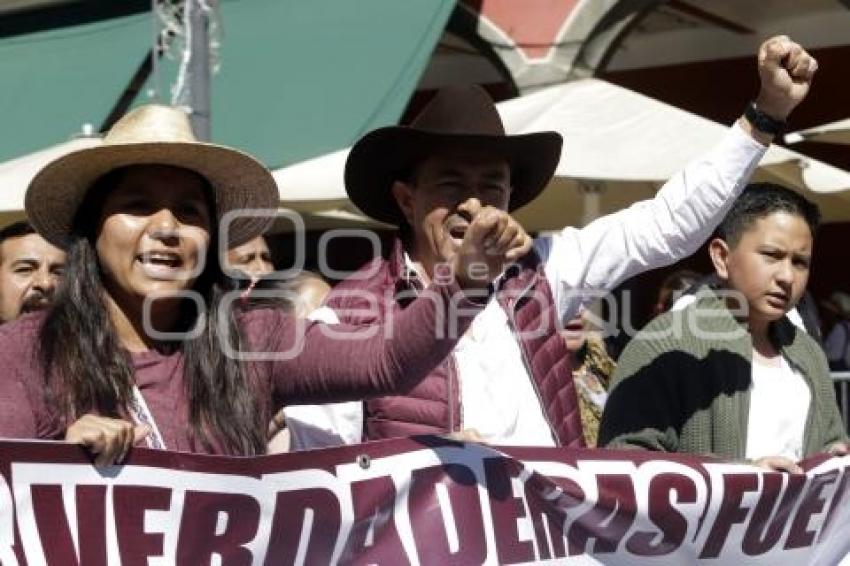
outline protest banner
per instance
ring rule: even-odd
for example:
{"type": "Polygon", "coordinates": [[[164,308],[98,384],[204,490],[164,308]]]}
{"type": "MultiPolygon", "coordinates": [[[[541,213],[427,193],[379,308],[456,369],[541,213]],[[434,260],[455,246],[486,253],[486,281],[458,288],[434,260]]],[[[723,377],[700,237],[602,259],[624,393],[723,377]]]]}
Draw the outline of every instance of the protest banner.
{"type": "Polygon", "coordinates": [[[684,564],[701,559],[717,564],[837,564],[850,550],[850,507],[844,503],[848,490],[850,458],[817,458],[805,462],[806,475],[766,472],[742,463],[725,463],[705,458],[644,452],[549,448],[496,448],[462,444],[434,437],[420,437],[256,458],[232,458],[136,449],[124,465],[97,470],[78,446],[43,442],[0,442],[0,561],[3,565],[24,564],[179,564],[266,565],[289,564],[508,564],[548,562],[562,564],[684,564]]]}

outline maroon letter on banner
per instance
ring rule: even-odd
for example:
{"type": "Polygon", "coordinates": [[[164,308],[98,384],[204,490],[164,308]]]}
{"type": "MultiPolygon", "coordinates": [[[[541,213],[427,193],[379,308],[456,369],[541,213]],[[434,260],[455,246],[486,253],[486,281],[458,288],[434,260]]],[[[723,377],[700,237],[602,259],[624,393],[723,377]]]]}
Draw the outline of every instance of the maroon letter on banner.
{"type": "Polygon", "coordinates": [[[785,526],[805,483],[805,475],[766,474],[763,478],[762,489],[759,499],[748,525],[742,544],[742,548],[745,553],[752,556],[764,554],[773,548],[779,540],[784,530],[785,526]],[[778,508],[771,519],[771,515],[776,501],[782,492],[783,477],[788,483],[778,508]]]}
{"type": "Polygon", "coordinates": [[[367,480],[358,481],[351,484],[352,499],[354,510],[354,523],[341,560],[345,564],[375,564],[391,566],[410,564],[401,542],[394,521],[394,511],[396,492],[391,478],[385,476],[367,480]],[[370,527],[372,534],[372,545],[367,544],[370,527]]]}
{"type": "Polygon", "coordinates": [[[562,558],[566,556],[565,534],[564,530],[568,510],[578,505],[584,501],[585,495],[580,486],[572,480],[565,478],[550,478],[534,473],[525,484],[525,495],[535,532],[540,560],[548,560],[552,558],[562,558]],[[544,520],[548,529],[548,538],[544,520]]]}
{"type": "Polygon", "coordinates": [[[209,565],[213,554],[220,554],[223,566],[246,566],[252,564],[252,554],[243,545],[251,541],[256,536],[260,515],[259,503],[253,497],[243,494],[229,494],[186,491],[177,546],[177,563],[182,566],[191,565],[209,565]],[[216,536],[216,528],[220,512],[227,515],[225,532],[216,536]]]}
{"type": "Polygon", "coordinates": [[[93,566],[107,564],[107,556],[105,540],[106,524],[105,514],[106,508],[106,485],[80,485],[75,488],[76,495],[77,517],[79,544],[80,564],[93,566]]]}
{"type": "Polygon", "coordinates": [[[57,485],[31,485],[33,511],[47,564],[79,565],[63,503],[61,486],[57,485]]]}
{"type": "Polygon", "coordinates": [[[842,474],[841,479],[836,489],[827,515],[823,523],[821,531],[818,537],[818,543],[823,542],[829,533],[836,511],[844,500],[847,489],[848,480],[850,480],[850,469],[844,467],[842,474]]]}
{"type": "Polygon", "coordinates": [[[826,502],[821,495],[823,488],[837,481],[839,470],[832,470],[825,473],[813,476],[808,489],[799,507],[786,540],[785,549],[808,547],[814,542],[816,531],[808,531],[808,525],[812,516],[821,512],[826,502]]]}
{"type": "Polygon", "coordinates": [[[486,544],[481,506],[475,475],[468,467],[458,464],[446,464],[412,471],[409,498],[409,511],[417,550],[420,561],[427,564],[448,564],[453,563],[482,564],[486,557],[486,544]],[[454,525],[445,525],[436,491],[438,482],[446,484],[454,525]],[[454,552],[450,551],[447,529],[455,529],[458,540],[458,549],[454,552]]]}
{"type": "Polygon", "coordinates": [[[515,460],[489,458],[484,460],[486,481],[488,490],[499,564],[506,564],[522,562],[530,562],[535,560],[534,548],[532,541],[520,541],[518,537],[518,530],[517,519],[525,517],[525,509],[521,499],[514,496],[511,480],[519,475],[523,468],[515,460]]]}
{"type": "Polygon", "coordinates": [[[166,510],[170,508],[171,494],[171,489],[167,488],[150,486],[114,486],[113,495],[115,520],[121,564],[125,566],[146,566],[148,562],[147,558],[161,556],[163,552],[163,533],[156,532],[152,533],[145,532],[145,510],[166,510]]]}
{"type": "Polygon", "coordinates": [[[593,548],[593,553],[613,553],[631,526],[636,515],[636,498],[631,478],[626,475],[618,474],[614,475],[598,475],[597,480],[599,496],[594,507],[577,518],[568,530],[569,552],[571,556],[584,553],[589,539],[596,539],[593,548]]]}
{"type": "Polygon", "coordinates": [[[724,486],[723,497],[720,509],[699,558],[717,558],[720,553],[733,524],[743,522],[747,515],[747,508],[741,508],[743,492],[756,491],[758,487],[758,478],[756,474],[723,475],[724,486]]]}
{"type": "Polygon", "coordinates": [[[339,502],[335,494],[327,489],[317,488],[280,492],[277,496],[274,516],[272,522],[270,540],[265,562],[266,566],[274,566],[282,564],[294,564],[299,546],[306,545],[304,564],[329,564],[339,534],[341,522],[341,512],[339,502]],[[312,510],[312,524],[307,541],[300,539],[304,523],[307,517],[307,510],[312,510]]]}
{"type": "Polygon", "coordinates": [[[692,479],[684,475],[672,473],[661,473],[651,478],[648,491],[648,517],[661,531],[662,536],[660,542],[652,543],[659,533],[648,531],[639,531],[634,533],[626,543],[626,549],[633,554],[640,556],[659,556],[669,554],[678,549],[683,542],[687,533],[688,524],[687,520],[670,502],[671,493],[675,492],[677,502],[695,503],[697,499],[697,487],[692,479]]]}

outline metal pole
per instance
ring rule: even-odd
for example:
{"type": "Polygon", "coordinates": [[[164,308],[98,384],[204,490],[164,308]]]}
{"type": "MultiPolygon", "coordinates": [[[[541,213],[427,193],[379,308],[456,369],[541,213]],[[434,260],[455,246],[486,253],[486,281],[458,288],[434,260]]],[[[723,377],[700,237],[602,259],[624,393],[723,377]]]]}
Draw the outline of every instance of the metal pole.
{"type": "Polygon", "coordinates": [[[189,24],[191,32],[191,38],[190,47],[191,51],[188,68],[189,104],[192,110],[190,118],[195,135],[201,141],[209,141],[211,136],[210,69],[209,36],[209,19],[207,11],[203,8],[203,0],[187,0],[187,8],[189,8],[189,24]]]}
{"type": "Polygon", "coordinates": [[[593,181],[581,181],[580,186],[583,204],[583,209],[581,225],[586,226],[601,215],[601,201],[602,183],[597,183],[593,181]]]}

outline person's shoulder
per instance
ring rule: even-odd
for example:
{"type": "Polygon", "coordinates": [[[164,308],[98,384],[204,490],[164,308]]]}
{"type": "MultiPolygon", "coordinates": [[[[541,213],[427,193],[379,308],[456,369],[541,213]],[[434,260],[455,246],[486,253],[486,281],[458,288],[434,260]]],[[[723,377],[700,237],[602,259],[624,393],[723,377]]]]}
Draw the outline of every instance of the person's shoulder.
{"type": "Polygon", "coordinates": [[[640,341],[654,344],[663,345],[671,341],[674,342],[682,338],[682,334],[670,331],[682,327],[681,321],[686,315],[687,307],[679,310],[671,310],[660,314],[651,319],[641,330],[637,332],[632,341],[640,341]]]}
{"type": "Polygon", "coordinates": [[[544,261],[549,258],[554,250],[559,249],[566,253],[573,253],[575,246],[577,245],[581,235],[581,229],[573,226],[567,226],[560,230],[541,232],[534,237],[532,244],[535,251],[544,261]]]}
{"type": "Polygon", "coordinates": [[[630,373],[650,363],[667,352],[681,349],[681,332],[675,331],[682,326],[676,322],[682,318],[682,311],[669,311],[655,317],[633,336],[620,355],[617,361],[617,374],[630,373]]]}
{"type": "Polygon", "coordinates": [[[0,325],[0,365],[4,369],[0,374],[0,435],[6,438],[30,438],[45,437],[39,431],[39,415],[43,416],[47,413],[43,394],[44,382],[36,357],[39,340],[38,334],[47,314],[43,311],[23,315],[14,321],[0,325]]]}
{"type": "MultiPolygon", "coordinates": [[[[305,335],[307,327],[313,324],[309,320],[294,316],[280,308],[268,307],[261,307],[238,311],[235,316],[239,335],[237,358],[242,353],[256,353],[262,352],[271,353],[278,353],[287,349],[296,338],[305,335]]],[[[221,336],[223,343],[227,342],[226,337],[221,336]]]]}
{"type": "Polygon", "coordinates": [[[699,327],[700,308],[704,308],[701,304],[696,300],[681,308],[665,312],[655,317],[633,336],[618,359],[618,370],[622,366],[621,373],[635,370],[660,360],[687,359],[700,359],[706,356],[712,347],[712,340],[706,340],[706,336],[717,337],[709,331],[705,332],[699,327]]]}
{"type": "Polygon", "coordinates": [[[37,341],[39,331],[44,323],[47,313],[43,311],[39,311],[23,315],[13,321],[0,325],[0,351],[8,349],[12,347],[16,349],[25,348],[32,348],[37,341]]]}
{"type": "Polygon", "coordinates": [[[38,366],[38,358],[39,332],[45,320],[46,312],[37,312],[22,316],[13,321],[0,325],[0,365],[4,369],[0,374],[0,397],[7,399],[18,399],[18,394],[27,391],[35,396],[40,390],[41,379],[35,378],[39,375],[38,366]]]}
{"type": "Polygon", "coordinates": [[[295,319],[295,317],[283,309],[269,306],[261,306],[263,307],[241,309],[235,312],[235,318],[238,325],[243,332],[248,331],[252,333],[257,332],[263,332],[271,327],[282,324],[289,320],[295,319]]]}
{"type": "MultiPolygon", "coordinates": [[[[378,256],[370,260],[367,264],[333,286],[325,299],[323,305],[336,312],[338,319],[348,322],[363,322],[362,318],[365,313],[374,313],[376,304],[388,304],[392,302],[388,297],[394,297],[399,289],[396,284],[403,276],[397,272],[406,268],[398,265],[394,267],[390,264],[393,260],[378,256]]],[[[374,315],[367,315],[366,320],[370,321],[374,319],[374,315]]]]}
{"type": "Polygon", "coordinates": [[[687,293],[681,295],[673,304],[669,310],[674,312],[683,310],[696,302],[697,298],[693,293],[687,293]]]}
{"type": "Polygon", "coordinates": [[[334,285],[328,296],[326,303],[332,300],[338,300],[354,290],[364,290],[378,291],[395,283],[390,272],[390,260],[381,256],[376,256],[358,269],[334,285]]]}
{"type": "Polygon", "coordinates": [[[819,364],[828,367],[826,355],[821,344],[804,329],[800,327],[786,316],[779,323],[780,332],[790,337],[792,343],[796,350],[798,351],[809,360],[817,360],[819,364]]]}

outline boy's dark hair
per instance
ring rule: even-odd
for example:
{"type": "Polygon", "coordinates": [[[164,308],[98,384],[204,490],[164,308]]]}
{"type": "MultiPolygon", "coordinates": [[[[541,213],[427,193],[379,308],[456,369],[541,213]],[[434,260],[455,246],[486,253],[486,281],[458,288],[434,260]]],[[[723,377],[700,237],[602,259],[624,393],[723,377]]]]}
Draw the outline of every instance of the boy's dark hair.
{"type": "Polygon", "coordinates": [[[21,220],[12,223],[0,229],[0,243],[10,238],[14,238],[36,233],[36,231],[27,221],[21,220]]]}
{"type": "Polygon", "coordinates": [[[730,210],[715,232],[715,237],[722,239],[731,247],[735,247],[745,232],[757,221],[779,211],[798,216],[806,222],[814,236],[820,222],[820,212],[816,205],[797,193],[785,187],[772,183],[754,183],[747,186],[732,206],[730,210]]]}

